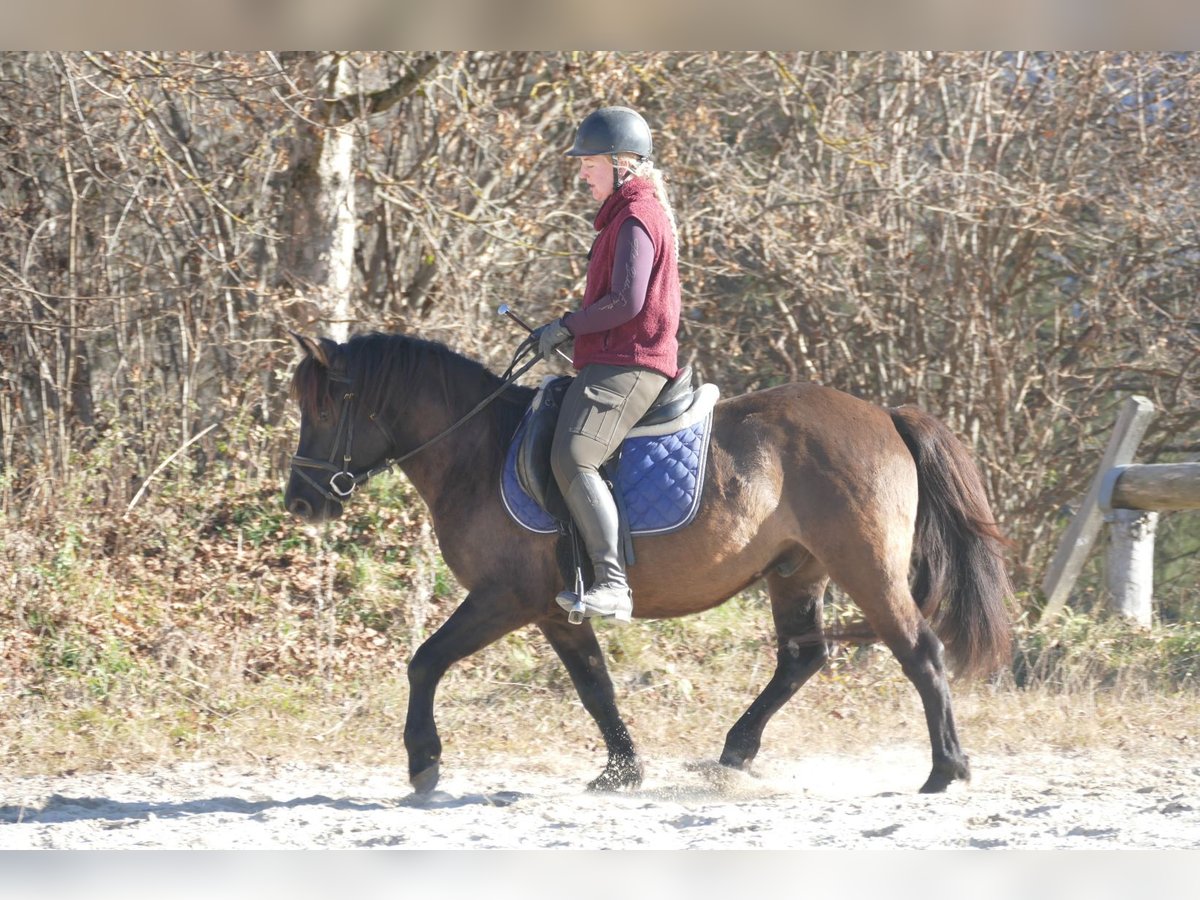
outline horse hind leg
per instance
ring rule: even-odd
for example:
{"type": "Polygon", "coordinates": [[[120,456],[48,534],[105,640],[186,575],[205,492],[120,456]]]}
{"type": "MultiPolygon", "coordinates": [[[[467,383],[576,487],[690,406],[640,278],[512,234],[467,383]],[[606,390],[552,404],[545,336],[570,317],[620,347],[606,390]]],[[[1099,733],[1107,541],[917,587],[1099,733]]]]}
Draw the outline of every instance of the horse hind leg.
{"type": "Polygon", "coordinates": [[[926,621],[921,619],[917,639],[911,649],[905,644],[905,655],[896,654],[906,675],[917,688],[923,704],[932,747],[932,770],[920,793],[940,793],[955,781],[970,781],[969,757],[962,751],[956,732],[948,680],[946,676],[942,644],[926,621]]]}
{"type": "Polygon", "coordinates": [[[823,600],[828,577],[814,572],[807,566],[784,574],[776,570],[767,579],[777,637],[776,669],[765,688],[728,732],[720,759],[721,765],[746,771],[759,751],[764,730],[771,717],[825,664],[828,652],[823,633],[823,600]]]}
{"type": "Polygon", "coordinates": [[[843,579],[835,570],[833,577],[862,610],[870,626],[898,660],[905,675],[917,690],[922,702],[931,743],[932,767],[930,775],[920,790],[924,794],[944,791],[953,781],[970,781],[969,760],[961,748],[956,730],[942,644],[920,612],[908,588],[906,568],[897,564],[888,575],[868,563],[853,568],[843,579]]]}

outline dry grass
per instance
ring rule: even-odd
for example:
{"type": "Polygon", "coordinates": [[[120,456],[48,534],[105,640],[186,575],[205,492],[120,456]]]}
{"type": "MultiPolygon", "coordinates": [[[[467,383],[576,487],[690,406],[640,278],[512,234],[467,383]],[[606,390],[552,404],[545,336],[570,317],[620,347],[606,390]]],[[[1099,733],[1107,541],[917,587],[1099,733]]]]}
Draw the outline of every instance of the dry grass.
{"type": "MultiPolygon", "coordinates": [[[[0,728],[0,747],[11,770],[30,773],[149,768],[181,760],[204,759],[249,765],[274,760],[404,765],[402,736],[408,690],[405,678],[394,674],[377,682],[333,684],[272,680],[226,692],[182,694],[170,687],[153,702],[141,700],[126,708],[84,703],[55,709],[42,702],[8,703],[0,728]]],[[[1200,697],[1193,691],[1165,692],[1134,686],[1065,691],[1051,684],[1020,688],[1008,677],[999,683],[954,685],[960,735],[969,754],[1008,754],[1039,750],[1116,750],[1147,755],[1195,749],[1200,697]]],[[[438,714],[448,765],[476,763],[492,755],[595,754],[597,772],[603,762],[603,745],[552,653],[518,634],[450,671],[439,691],[438,714]]],[[[679,647],[651,640],[642,655],[612,662],[620,709],[645,756],[712,760],[719,756],[725,732],[769,677],[770,655],[762,648],[705,659],[678,653],[679,647]]],[[[794,758],[817,753],[862,752],[878,745],[925,744],[927,737],[919,699],[886,651],[871,647],[841,655],[774,718],[765,735],[762,758],[794,758]]],[[[631,642],[633,634],[618,638],[606,627],[601,640],[631,642]]]]}

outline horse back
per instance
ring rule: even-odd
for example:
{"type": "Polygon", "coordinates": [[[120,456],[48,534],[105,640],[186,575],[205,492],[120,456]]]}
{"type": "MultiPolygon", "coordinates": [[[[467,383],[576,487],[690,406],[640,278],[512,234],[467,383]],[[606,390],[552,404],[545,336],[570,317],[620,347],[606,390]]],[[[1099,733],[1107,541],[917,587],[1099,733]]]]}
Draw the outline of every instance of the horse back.
{"type": "Polygon", "coordinates": [[[778,469],[781,476],[798,469],[830,475],[874,467],[889,459],[900,459],[911,469],[912,459],[887,409],[839,390],[814,383],[799,382],[782,385],[721,400],[714,415],[714,443],[744,475],[757,469],[778,469]]]}

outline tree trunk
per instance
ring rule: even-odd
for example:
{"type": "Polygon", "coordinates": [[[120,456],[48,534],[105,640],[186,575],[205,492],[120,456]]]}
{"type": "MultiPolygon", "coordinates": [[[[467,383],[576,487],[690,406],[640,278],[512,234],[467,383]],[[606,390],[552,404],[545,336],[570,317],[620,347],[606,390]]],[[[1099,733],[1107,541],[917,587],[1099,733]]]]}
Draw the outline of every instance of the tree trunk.
{"type": "Polygon", "coordinates": [[[280,282],[295,298],[291,303],[294,318],[301,327],[315,326],[334,340],[345,341],[355,318],[351,301],[355,251],[356,218],[354,168],[356,121],[387,110],[414,91],[437,65],[437,54],[425,54],[414,61],[410,70],[380,90],[363,94],[352,81],[346,57],[331,53],[301,52],[283,56],[291,62],[294,84],[313,86],[300,107],[304,114],[297,119],[286,188],[283,230],[285,241],[280,260],[280,282]]]}
{"type": "Polygon", "coordinates": [[[293,310],[299,326],[315,328],[339,342],[347,338],[351,321],[350,297],[353,266],[356,216],[353,167],[354,151],[354,124],[338,124],[336,104],[326,101],[349,94],[349,76],[345,60],[336,54],[304,52],[294,56],[297,84],[315,86],[304,118],[297,118],[283,219],[285,240],[280,261],[282,283],[294,295],[293,310]]]}

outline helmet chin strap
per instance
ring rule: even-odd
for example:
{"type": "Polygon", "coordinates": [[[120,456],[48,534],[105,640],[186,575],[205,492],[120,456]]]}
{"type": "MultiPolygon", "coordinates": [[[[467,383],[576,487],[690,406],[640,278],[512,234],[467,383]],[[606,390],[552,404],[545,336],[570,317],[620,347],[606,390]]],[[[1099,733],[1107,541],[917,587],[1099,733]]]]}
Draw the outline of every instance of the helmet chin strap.
{"type": "Polygon", "coordinates": [[[620,178],[619,171],[618,156],[614,153],[610,158],[612,163],[613,183],[613,193],[617,192],[623,184],[630,177],[631,173],[627,171],[625,178],[620,178]]]}

